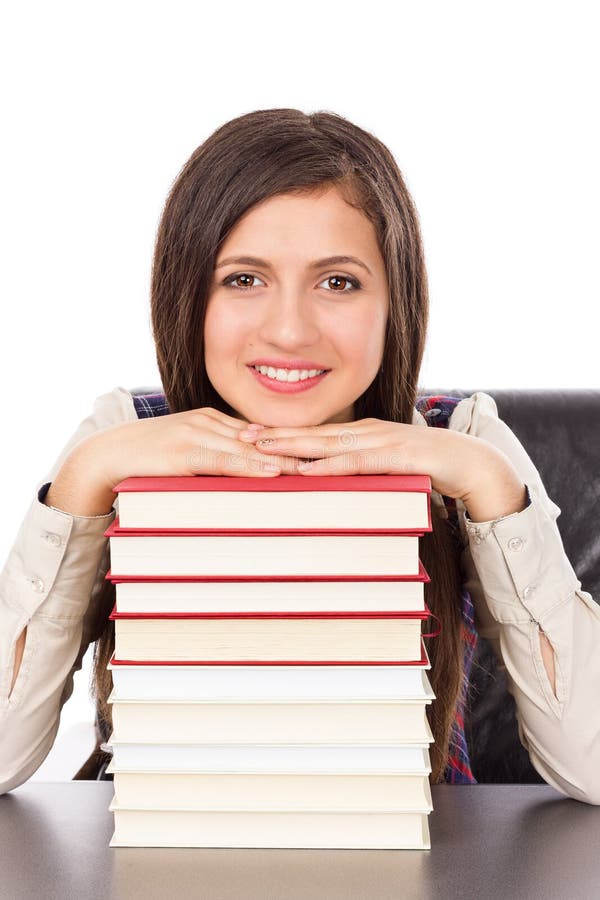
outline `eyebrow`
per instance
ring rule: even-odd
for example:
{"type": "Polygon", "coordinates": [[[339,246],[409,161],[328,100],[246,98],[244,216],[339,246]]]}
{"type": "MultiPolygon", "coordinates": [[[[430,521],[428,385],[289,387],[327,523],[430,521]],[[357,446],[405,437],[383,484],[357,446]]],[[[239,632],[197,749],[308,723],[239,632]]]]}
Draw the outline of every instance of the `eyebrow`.
{"type": "MultiPolygon", "coordinates": [[[[357,257],[348,255],[336,255],[313,261],[309,266],[314,269],[324,266],[345,263],[353,263],[364,268],[371,276],[372,273],[368,266],[357,257]]],[[[252,256],[240,256],[238,257],[229,257],[220,261],[216,267],[217,269],[232,263],[246,265],[256,266],[266,268],[270,268],[269,262],[260,258],[252,256]]]]}

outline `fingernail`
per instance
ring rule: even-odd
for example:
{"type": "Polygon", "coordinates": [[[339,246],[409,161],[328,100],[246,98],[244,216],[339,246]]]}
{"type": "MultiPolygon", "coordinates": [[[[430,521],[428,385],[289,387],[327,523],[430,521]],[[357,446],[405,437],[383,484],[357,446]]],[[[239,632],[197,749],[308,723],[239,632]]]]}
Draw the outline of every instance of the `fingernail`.
{"type": "Polygon", "coordinates": [[[254,439],[256,436],[256,431],[254,430],[244,430],[239,433],[238,437],[241,439],[254,439]]]}
{"type": "Polygon", "coordinates": [[[264,428],[264,426],[259,424],[249,423],[247,427],[248,429],[257,430],[264,428]]]}

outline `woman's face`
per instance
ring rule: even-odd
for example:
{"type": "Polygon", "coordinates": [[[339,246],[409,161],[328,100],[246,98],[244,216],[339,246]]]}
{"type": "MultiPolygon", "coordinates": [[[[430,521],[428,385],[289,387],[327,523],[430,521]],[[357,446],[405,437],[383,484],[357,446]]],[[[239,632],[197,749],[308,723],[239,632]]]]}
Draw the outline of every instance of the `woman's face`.
{"type": "Polygon", "coordinates": [[[206,370],[214,389],[243,419],[272,427],[301,426],[353,421],[354,402],[374,380],[382,360],[388,308],[388,288],[384,265],[372,223],[363,213],[347,204],[335,187],[322,194],[277,195],[252,208],[238,221],[219,250],[207,308],[204,332],[206,370]],[[256,371],[252,364],[292,370],[290,382],[274,381],[256,371]],[[310,369],[327,369],[327,373],[302,382],[301,377],[310,369]],[[356,257],[354,261],[323,261],[332,256],[356,257]]]}

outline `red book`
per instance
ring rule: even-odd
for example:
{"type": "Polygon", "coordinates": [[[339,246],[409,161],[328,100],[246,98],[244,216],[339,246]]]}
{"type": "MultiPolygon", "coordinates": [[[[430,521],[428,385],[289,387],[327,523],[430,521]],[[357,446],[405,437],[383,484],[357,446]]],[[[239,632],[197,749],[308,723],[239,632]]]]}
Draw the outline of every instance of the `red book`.
{"type": "Polygon", "coordinates": [[[141,662],[145,660],[223,663],[231,664],[248,663],[294,664],[313,663],[353,664],[359,662],[384,664],[415,663],[423,656],[421,622],[432,614],[426,609],[391,613],[321,613],[314,615],[299,613],[218,614],[210,613],[118,613],[115,607],[109,617],[115,621],[115,656],[117,660],[129,660],[141,662]]]}
{"type": "Polygon", "coordinates": [[[310,615],[322,612],[398,612],[425,609],[424,585],[431,580],[419,559],[419,574],[394,576],[301,576],[297,575],[271,576],[114,576],[110,568],[104,579],[115,584],[117,612],[144,613],[185,613],[204,612],[211,613],[303,612],[310,615]]]}
{"type": "Polygon", "coordinates": [[[114,528],[133,529],[142,534],[147,530],[174,530],[178,532],[238,533],[242,531],[271,534],[275,531],[285,534],[302,533],[379,533],[384,534],[421,533],[432,530],[430,511],[431,481],[429,475],[361,475],[319,476],[283,475],[270,478],[198,475],[200,476],[130,477],[118,483],[113,489],[118,495],[118,520],[114,528]]]}
{"type": "Polygon", "coordinates": [[[280,531],[232,531],[228,533],[198,532],[168,530],[140,531],[119,529],[116,519],[103,534],[110,539],[111,570],[115,578],[132,575],[144,578],[151,576],[282,576],[289,575],[317,577],[326,576],[419,576],[419,534],[391,532],[346,531],[301,533],[280,531]]]}

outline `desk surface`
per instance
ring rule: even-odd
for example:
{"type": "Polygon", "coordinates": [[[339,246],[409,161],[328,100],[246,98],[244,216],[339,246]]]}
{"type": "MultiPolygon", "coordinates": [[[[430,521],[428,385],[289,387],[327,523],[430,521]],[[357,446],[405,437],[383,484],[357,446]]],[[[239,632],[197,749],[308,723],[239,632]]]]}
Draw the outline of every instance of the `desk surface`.
{"type": "Polygon", "coordinates": [[[107,810],[113,794],[113,782],[77,782],[57,783],[29,782],[0,797],[0,861],[2,898],[59,900],[159,900],[258,898],[262,900],[336,900],[356,898],[374,900],[484,899],[489,900],[596,900],[600,895],[600,808],[565,797],[546,785],[433,785],[433,810],[429,819],[432,849],[428,851],[392,850],[226,849],[184,848],[108,848],[113,831],[113,814],[107,810]]]}

